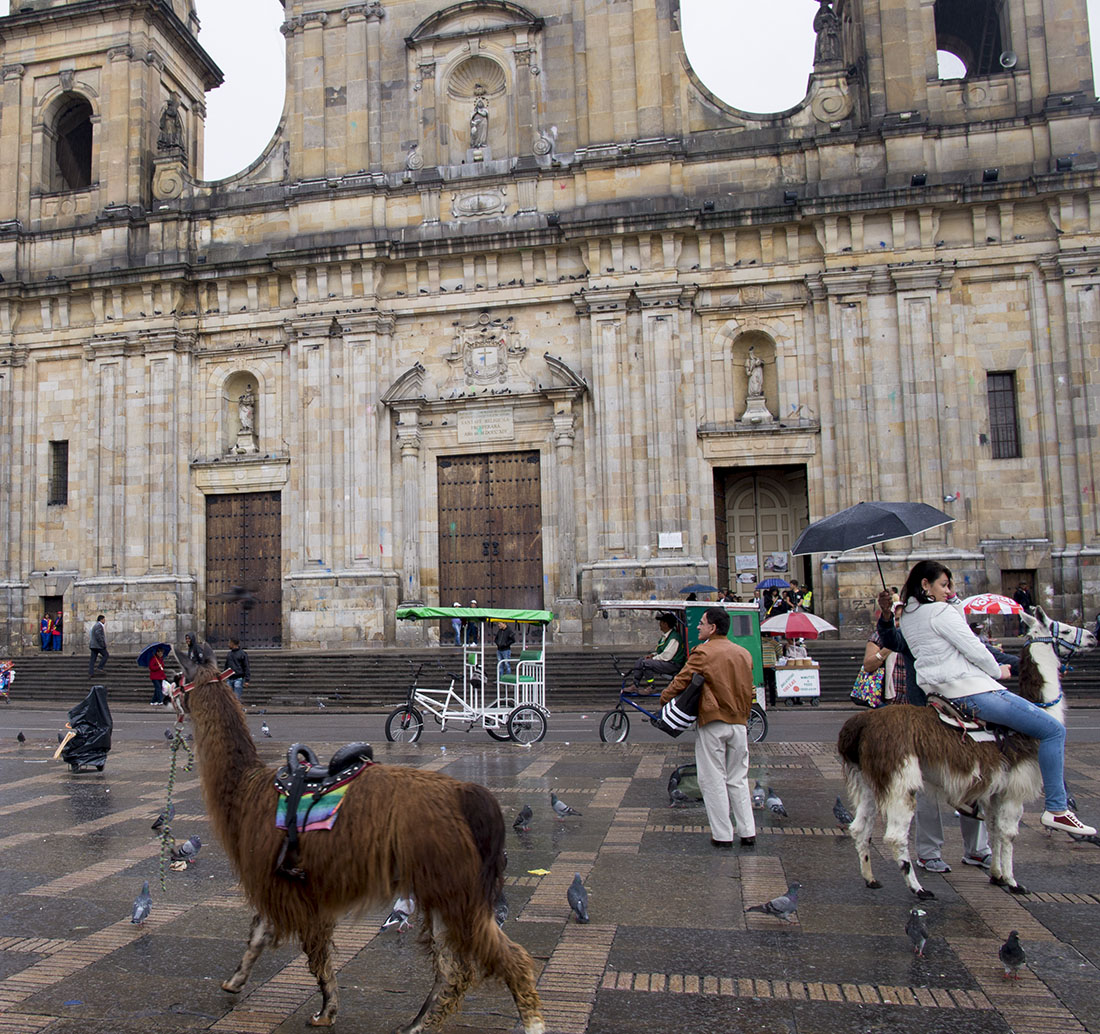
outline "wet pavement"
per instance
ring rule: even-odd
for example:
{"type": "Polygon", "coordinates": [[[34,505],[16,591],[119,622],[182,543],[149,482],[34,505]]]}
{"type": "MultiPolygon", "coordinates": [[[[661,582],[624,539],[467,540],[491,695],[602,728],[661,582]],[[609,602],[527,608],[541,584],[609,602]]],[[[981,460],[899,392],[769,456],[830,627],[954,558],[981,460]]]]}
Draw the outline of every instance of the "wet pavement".
{"type": "MultiPolygon", "coordinates": [[[[822,713],[777,724],[767,742],[753,746],[751,776],[781,793],[790,818],[759,812],[756,850],[715,851],[702,807],[670,808],[665,787],[671,770],[692,759],[692,738],[606,745],[575,715],[575,737],[524,747],[429,730],[418,745],[386,744],[378,715],[353,723],[369,730],[378,760],[427,768],[483,783],[497,795],[508,823],[507,933],[535,957],[549,1032],[815,1032],[864,1031],[972,1034],[1100,1031],[1100,848],[1050,837],[1038,827],[1039,803],[1028,807],[1017,843],[1016,872],[1033,893],[1016,898],[990,886],[982,870],[962,865],[958,824],[946,821],[948,876],[921,875],[936,899],[925,904],[930,938],[923,959],[915,957],[904,929],[912,899],[892,865],[879,854],[873,860],[883,890],[864,888],[851,843],[837,827],[830,809],[843,784],[832,741],[819,731],[845,716],[822,713]],[[792,879],[804,884],[795,922],[743,911],[782,892],[792,879]],[[1014,928],[1029,958],[1018,982],[1004,981],[996,950],[1014,928]],[[565,893],[576,871],[588,887],[591,925],[571,923],[565,893]],[[548,805],[551,789],[583,815],[559,820],[548,805]],[[525,803],[534,810],[530,833],[513,833],[510,820],[525,803]]],[[[48,721],[12,709],[0,725],[0,1034],[120,1034],[209,1030],[233,1034],[301,1032],[320,1001],[302,956],[292,944],[266,953],[239,997],[220,990],[242,952],[250,916],[205,816],[196,772],[178,772],[174,787],[176,839],[197,833],[204,843],[195,866],[161,877],[160,844],[149,826],[165,801],[170,755],[161,736],[165,717],[117,713],[115,743],[104,772],[76,775],[50,758],[57,743],[48,721]],[[151,884],[153,915],[139,928],[128,920],[143,879],[151,884]],[[6,730],[23,722],[28,739],[22,746],[6,730]]],[[[411,1019],[429,988],[429,964],[413,933],[378,932],[389,904],[343,921],[336,935],[341,1000],[337,1031],[386,1032],[411,1019]]],[[[305,739],[323,756],[362,732],[344,715],[270,716],[273,737],[259,740],[261,754],[274,765],[292,740],[305,739]]],[[[515,1008],[501,985],[478,987],[443,1031],[518,1030],[515,1008]]],[[[1066,770],[1083,818],[1100,818],[1100,744],[1072,742],[1066,770]]]]}

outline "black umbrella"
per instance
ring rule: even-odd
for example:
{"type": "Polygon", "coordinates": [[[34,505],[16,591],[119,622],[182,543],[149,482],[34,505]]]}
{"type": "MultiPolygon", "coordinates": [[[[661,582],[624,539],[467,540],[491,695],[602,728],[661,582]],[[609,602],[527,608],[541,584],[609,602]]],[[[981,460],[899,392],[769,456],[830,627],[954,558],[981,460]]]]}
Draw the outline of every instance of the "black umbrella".
{"type": "Polygon", "coordinates": [[[719,591],[717,587],[705,584],[697,583],[692,583],[678,590],[679,594],[696,593],[715,593],[719,591]]]}
{"type": "MultiPolygon", "coordinates": [[[[896,503],[875,501],[860,503],[809,525],[796,540],[791,551],[795,555],[846,551],[901,537],[911,536],[953,522],[955,518],[928,504],[907,502],[896,503]]],[[[875,549],[875,559],[885,589],[885,581],[875,549]]]]}

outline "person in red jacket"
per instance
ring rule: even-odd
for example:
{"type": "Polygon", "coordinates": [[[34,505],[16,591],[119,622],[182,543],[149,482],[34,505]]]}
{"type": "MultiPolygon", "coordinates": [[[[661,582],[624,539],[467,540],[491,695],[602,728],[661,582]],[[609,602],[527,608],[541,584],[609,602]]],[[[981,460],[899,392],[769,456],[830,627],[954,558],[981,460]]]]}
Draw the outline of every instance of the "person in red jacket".
{"type": "Polygon", "coordinates": [[[165,677],[164,654],[163,649],[158,647],[149,661],[149,675],[153,689],[153,696],[149,706],[160,706],[168,702],[163,697],[163,681],[165,677]]]}

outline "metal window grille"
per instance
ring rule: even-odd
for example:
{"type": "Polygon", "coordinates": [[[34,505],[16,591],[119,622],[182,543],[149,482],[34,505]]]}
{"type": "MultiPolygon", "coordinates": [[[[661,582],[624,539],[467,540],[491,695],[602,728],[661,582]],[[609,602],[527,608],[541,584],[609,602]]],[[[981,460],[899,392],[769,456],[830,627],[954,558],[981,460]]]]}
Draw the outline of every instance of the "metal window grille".
{"type": "Polygon", "coordinates": [[[987,390],[990,425],[990,439],[992,447],[992,455],[994,459],[1021,457],[1019,433],[1016,380],[1014,372],[992,372],[987,375],[987,390]]]}
{"type": "Polygon", "coordinates": [[[68,453],[69,445],[67,441],[50,441],[48,501],[48,505],[67,505],[68,493],[68,453]]]}

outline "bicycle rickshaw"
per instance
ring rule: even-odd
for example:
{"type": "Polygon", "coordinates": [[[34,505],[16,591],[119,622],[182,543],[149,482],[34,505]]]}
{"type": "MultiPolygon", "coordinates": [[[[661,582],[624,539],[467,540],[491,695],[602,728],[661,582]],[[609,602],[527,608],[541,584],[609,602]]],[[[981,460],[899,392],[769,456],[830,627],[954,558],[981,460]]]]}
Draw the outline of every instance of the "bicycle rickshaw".
{"type": "Polygon", "coordinates": [[[385,730],[388,741],[416,742],[422,733],[425,713],[433,718],[444,732],[450,724],[464,724],[468,730],[479,723],[493,739],[527,744],[541,741],[546,732],[548,711],[545,701],[546,627],[555,616],[551,611],[464,607],[414,607],[398,608],[397,619],[444,621],[459,618],[477,625],[477,641],[462,646],[461,673],[449,674],[450,686],[435,688],[419,685],[423,664],[416,671],[405,702],[388,715],[385,730]],[[510,661],[498,661],[490,630],[492,622],[516,623],[521,636],[510,661]],[[487,665],[486,650],[492,651],[487,665]]]}
{"type": "MultiPolygon", "coordinates": [[[[612,611],[637,611],[669,614],[676,618],[678,632],[683,636],[689,652],[698,645],[698,620],[707,608],[720,608],[726,610],[730,618],[730,627],[727,638],[747,649],[752,657],[755,698],[747,725],[747,734],[749,742],[759,742],[765,739],[768,731],[763,674],[762,648],[758,607],[753,603],[717,603],[658,600],[604,600],[598,605],[605,616],[612,611]]],[[[616,669],[622,677],[622,684],[616,706],[604,715],[599,725],[599,735],[603,742],[625,742],[629,734],[630,720],[628,708],[638,712],[648,721],[655,723],[660,709],[656,701],[666,681],[652,693],[633,692],[630,688],[631,671],[621,668],[616,660],[616,669]],[[639,699],[651,704],[652,710],[640,704],[639,699]]]]}

